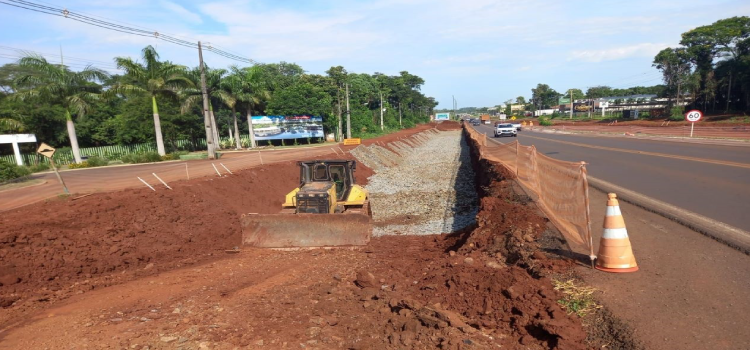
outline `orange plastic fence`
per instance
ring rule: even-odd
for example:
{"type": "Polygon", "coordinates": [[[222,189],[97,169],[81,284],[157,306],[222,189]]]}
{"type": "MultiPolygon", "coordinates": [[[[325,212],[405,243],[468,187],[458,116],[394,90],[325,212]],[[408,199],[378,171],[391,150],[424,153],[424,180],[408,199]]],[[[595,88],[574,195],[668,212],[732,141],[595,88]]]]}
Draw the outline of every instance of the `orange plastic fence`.
{"type": "Polygon", "coordinates": [[[569,242],[586,247],[593,256],[593,247],[591,234],[589,205],[585,163],[581,162],[577,163],[557,160],[538,153],[534,146],[522,146],[518,141],[502,144],[491,142],[487,145],[486,135],[477,132],[471,128],[466,128],[467,133],[477,144],[481,158],[500,163],[510,171],[516,174],[518,182],[534,195],[538,206],[561,232],[569,242]]]}

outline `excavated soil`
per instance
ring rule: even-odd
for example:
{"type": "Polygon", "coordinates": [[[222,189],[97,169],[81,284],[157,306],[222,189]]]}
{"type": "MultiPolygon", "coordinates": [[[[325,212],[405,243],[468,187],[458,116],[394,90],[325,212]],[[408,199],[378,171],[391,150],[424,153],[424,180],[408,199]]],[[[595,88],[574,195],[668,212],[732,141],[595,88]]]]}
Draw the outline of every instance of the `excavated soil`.
{"type": "MultiPolygon", "coordinates": [[[[282,162],[237,172],[233,176],[177,182],[172,185],[174,190],[159,189],[155,192],[148,189],[132,189],[103,194],[96,194],[75,200],[69,198],[35,204],[4,213],[0,219],[0,307],[7,307],[14,303],[26,306],[65,298],[74,294],[119,283],[123,281],[211,259],[240,244],[239,216],[244,213],[279,213],[284,194],[298,185],[299,171],[295,162],[282,162]]],[[[365,184],[372,171],[361,164],[355,172],[356,182],[365,184]]],[[[348,155],[336,158],[354,159],[348,155]]],[[[0,315],[0,324],[6,320],[0,315]]]]}
{"type": "MultiPolygon", "coordinates": [[[[295,163],[274,164],[248,170],[231,177],[178,182],[172,191],[131,190],[40,204],[6,213],[0,221],[0,248],[3,309],[0,318],[0,348],[229,349],[472,349],[493,348],[516,349],[584,349],[586,336],[579,319],[566,313],[557,303],[559,296],[546,276],[549,271],[566,267],[565,260],[550,260],[535,243],[547,226],[531,204],[515,195],[502,167],[479,160],[472,154],[480,202],[476,225],[449,235],[378,237],[363,249],[306,250],[287,252],[245,248],[236,253],[225,253],[239,242],[239,214],[244,212],[277,213],[283,194],[298,183],[295,163]]],[[[358,183],[371,173],[365,166],[357,166],[358,183]]],[[[441,123],[437,127],[456,128],[453,124],[441,123]]]]}

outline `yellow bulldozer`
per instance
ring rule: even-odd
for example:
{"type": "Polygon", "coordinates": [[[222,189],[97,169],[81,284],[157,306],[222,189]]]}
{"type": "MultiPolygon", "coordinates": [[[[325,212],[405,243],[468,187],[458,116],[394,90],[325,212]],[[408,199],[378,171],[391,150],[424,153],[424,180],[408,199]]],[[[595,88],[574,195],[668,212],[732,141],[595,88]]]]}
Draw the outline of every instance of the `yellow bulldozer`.
{"type": "Polygon", "coordinates": [[[243,245],[267,248],[305,248],[367,245],[372,235],[372,217],[369,201],[368,191],[355,183],[354,172],[356,168],[356,160],[314,160],[297,162],[300,168],[300,185],[287,194],[280,214],[244,214],[241,219],[243,245]]]}

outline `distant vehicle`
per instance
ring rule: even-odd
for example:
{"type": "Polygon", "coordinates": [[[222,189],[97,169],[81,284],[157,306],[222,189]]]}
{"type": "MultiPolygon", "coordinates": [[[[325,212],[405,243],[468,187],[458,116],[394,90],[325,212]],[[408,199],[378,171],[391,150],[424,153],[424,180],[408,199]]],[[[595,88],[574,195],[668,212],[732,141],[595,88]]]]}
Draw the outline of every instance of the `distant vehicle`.
{"type": "Polygon", "coordinates": [[[472,122],[471,120],[472,125],[477,126],[481,124],[481,121],[478,119],[472,119],[472,122]]]}
{"type": "Polygon", "coordinates": [[[507,136],[517,137],[517,131],[515,127],[511,124],[502,124],[498,123],[495,127],[494,132],[494,137],[498,137],[507,136]]]}

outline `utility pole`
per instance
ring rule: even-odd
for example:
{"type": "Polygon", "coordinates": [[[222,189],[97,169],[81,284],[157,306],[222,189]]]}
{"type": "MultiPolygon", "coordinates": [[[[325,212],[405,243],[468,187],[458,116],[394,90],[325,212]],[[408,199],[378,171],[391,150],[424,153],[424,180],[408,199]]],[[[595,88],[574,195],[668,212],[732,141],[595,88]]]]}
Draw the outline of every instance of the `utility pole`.
{"type": "Polygon", "coordinates": [[[338,123],[337,134],[336,136],[339,142],[343,142],[343,121],[341,101],[341,92],[340,85],[339,85],[337,93],[337,114],[338,123]]]}
{"type": "Polygon", "coordinates": [[[381,90],[380,95],[380,123],[381,131],[384,130],[383,113],[384,106],[383,103],[383,94],[381,90]]]}
{"type": "Polygon", "coordinates": [[[457,103],[454,95],[452,95],[453,105],[452,107],[453,111],[453,117],[455,118],[457,117],[456,114],[457,103]]]}
{"type": "Polygon", "coordinates": [[[570,101],[571,105],[570,114],[570,119],[572,119],[573,115],[573,108],[574,104],[573,95],[573,90],[571,87],[570,92],[570,101]]]}
{"type": "Polygon", "coordinates": [[[208,159],[216,159],[215,150],[215,144],[213,143],[214,135],[212,128],[211,123],[209,112],[209,105],[207,93],[206,81],[205,72],[205,68],[202,55],[202,48],[200,40],[198,43],[199,61],[201,77],[201,88],[203,100],[203,105],[204,123],[206,131],[206,139],[208,154],[208,159]]]}
{"type": "Polygon", "coordinates": [[[349,94],[348,83],[345,84],[346,102],[346,108],[347,128],[346,135],[347,133],[347,138],[351,138],[351,114],[349,100],[349,94]]]}

